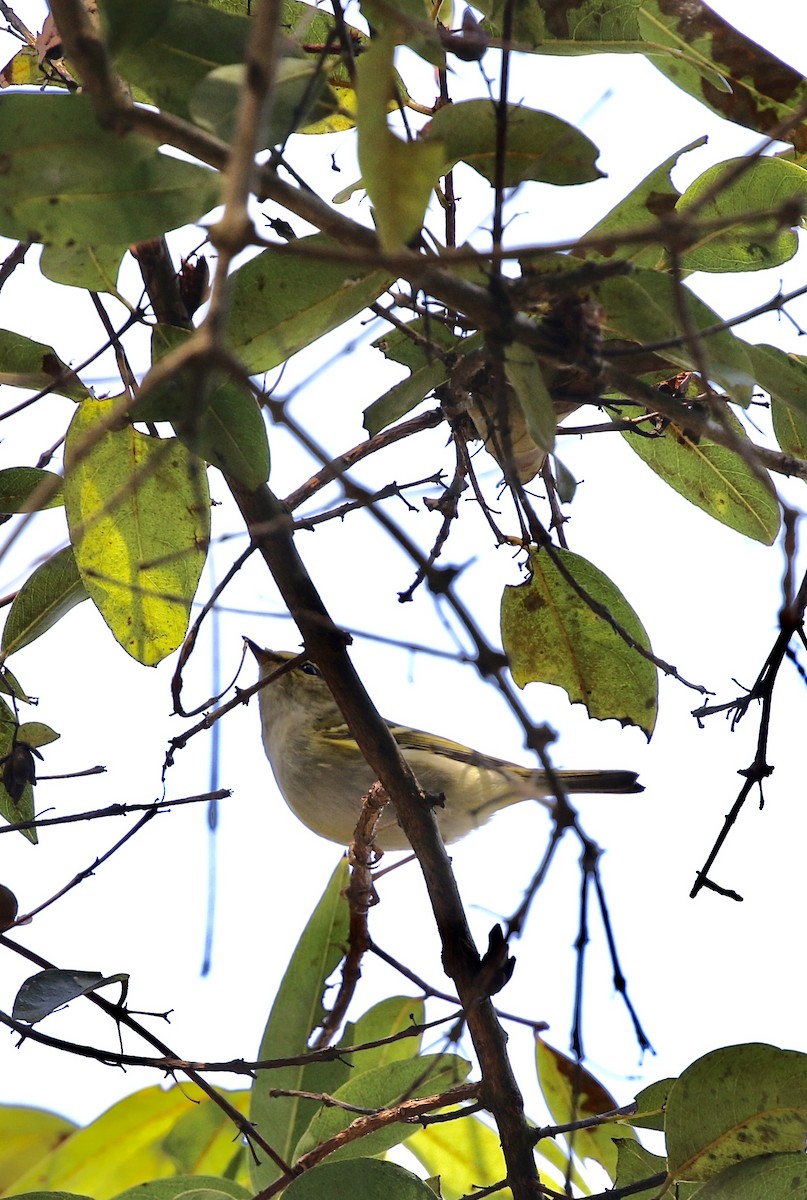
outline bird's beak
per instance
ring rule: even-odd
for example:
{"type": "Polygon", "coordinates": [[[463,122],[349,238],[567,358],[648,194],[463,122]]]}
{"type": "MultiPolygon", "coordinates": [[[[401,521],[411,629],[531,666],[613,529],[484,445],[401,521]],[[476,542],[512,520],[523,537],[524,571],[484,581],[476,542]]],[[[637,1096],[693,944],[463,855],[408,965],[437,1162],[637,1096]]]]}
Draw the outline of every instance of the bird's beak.
{"type": "Polygon", "coordinates": [[[268,662],[273,660],[274,656],[268,651],[266,651],[248,637],[244,636],[244,641],[246,645],[255,657],[259,665],[263,666],[268,662]]]}

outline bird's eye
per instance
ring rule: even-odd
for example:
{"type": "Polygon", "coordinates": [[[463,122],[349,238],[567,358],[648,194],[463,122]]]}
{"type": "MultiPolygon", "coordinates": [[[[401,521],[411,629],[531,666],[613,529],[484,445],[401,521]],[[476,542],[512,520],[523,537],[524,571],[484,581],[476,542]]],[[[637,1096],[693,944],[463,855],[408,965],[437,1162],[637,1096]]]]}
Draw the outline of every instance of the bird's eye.
{"type": "Polygon", "coordinates": [[[306,662],[301,665],[300,670],[310,676],[320,676],[320,670],[312,663],[306,662]]]}

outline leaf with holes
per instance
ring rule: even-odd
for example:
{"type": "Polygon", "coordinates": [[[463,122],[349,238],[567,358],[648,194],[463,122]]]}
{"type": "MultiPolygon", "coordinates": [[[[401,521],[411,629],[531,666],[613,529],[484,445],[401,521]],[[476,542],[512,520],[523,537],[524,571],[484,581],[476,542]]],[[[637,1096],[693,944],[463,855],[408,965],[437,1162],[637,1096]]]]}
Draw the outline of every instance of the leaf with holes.
{"type": "Polygon", "coordinates": [[[588,560],[567,550],[557,549],[558,566],[545,550],[530,554],[531,577],[523,585],[506,587],[501,602],[501,628],[503,644],[515,682],[520,688],[533,681],[562,686],[572,702],[584,703],[590,716],[602,720],[611,718],[640,727],[650,739],[657,715],[658,685],[656,668],[615,630],[614,622],[638,645],[648,651],[651,644],[639,619],[615,584],[588,560]]]}

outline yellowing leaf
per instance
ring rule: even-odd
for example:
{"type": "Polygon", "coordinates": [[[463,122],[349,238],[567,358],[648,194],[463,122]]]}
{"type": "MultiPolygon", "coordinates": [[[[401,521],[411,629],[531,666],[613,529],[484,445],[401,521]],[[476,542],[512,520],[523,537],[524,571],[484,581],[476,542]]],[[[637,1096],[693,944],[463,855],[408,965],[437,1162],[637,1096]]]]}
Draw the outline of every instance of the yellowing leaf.
{"type": "Polygon", "coordinates": [[[180,645],[187,627],[188,615],[205,559],[209,526],[209,495],[205,473],[198,459],[174,439],[160,439],[140,434],[131,427],[111,428],[118,402],[89,400],[80,405],[70,426],[65,449],[65,505],[78,569],[85,587],[119,643],[134,659],[153,666],[180,645]]]}
{"type": "Polygon", "coordinates": [[[5,1193],[22,1174],[50,1152],[70,1135],[76,1127],[73,1123],[63,1117],[41,1109],[2,1105],[0,1109],[0,1191],[5,1193]]]}
{"type": "Polygon", "coordinates": [[[445,148],[441,141],[403,142],[390,131],[387,122],[387,106],[393,84],[394,37],[385,33],[360,58],[357,68],[357,105],[358,155],[363,181],[373,205],[374,216],[380,241],[385,249],[394,250],[407,242],[420,230],[432,191],[445,165],[445,148]]]}
{"type": "MultiPolygon", "coordinates": [[[[515,682],[521,687],[536,681],[558,685],[566,691],[571,701],[584,703],[591,717],[599,719],[617,718],[622,725],[635,724],[651,737],[657,714],[658,685],[656,667],[623,639],[607,618],[594,610],[565,577],[547,552],[531,554],[532,576],[524,585],[506,587],[501,602],[501,628],[503,643],[515,682]]],[[[649,639],[637,615],[611,580],[589,561],[565,549],[555,551],[562,565],[586,595],[608,614],[639,645],[649,650],[649,639]]]]}
{"type": "Polygon", "coordinates": [[[57,1190],[87,1194],[98,1200],[105,1200],[144,1180],[154,1180],[175,1174],[174,1162],[162,1147],[162,1139],[204,1094],[195,1085],[184,1083],[167,1092],[157,1085],[137,1092],[115,1105],[86,1127],[78,1129],[48,1155],[38,1161],[13,1183],[15,1192],[57,1190]]]}
{"type": "MultiPolygon", "coordinates": [[[[615,1109],[617,1105],[616,1101],[602,1084],[582,1066],[541,1039],[536,1037],[536,1063],[540,1087],[554,1121],[559,1125],[602,1115],[615,1109]]],[[[566,1136],[573,1151],[581,1159],[592,1159],[599,1163],[613,1181],[616,1171],[618,1152],[613,1138],[634,1139],[635,1135],[628,1125],[611,1123],[574,1131],[566,1136]]]]}

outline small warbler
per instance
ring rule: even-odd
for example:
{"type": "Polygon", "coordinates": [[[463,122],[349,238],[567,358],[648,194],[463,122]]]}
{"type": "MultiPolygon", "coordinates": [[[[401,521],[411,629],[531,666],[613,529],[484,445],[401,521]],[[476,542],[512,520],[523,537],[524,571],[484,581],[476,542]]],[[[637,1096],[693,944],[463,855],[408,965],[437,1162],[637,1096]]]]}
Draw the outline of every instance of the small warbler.
{"type": "MultiPolygon", "coordinates": [[[[363,797],[374,782],[373,770],[367,764],[317,666],[303,661],[259,692],[264,747],[280,791],[289,808],[311,831],[345,846],[352,840],[363,797]]],[[[494,812],[522,800],[552,796],[552,787],[545,773],[481,754],[463,745],[429,733],[386,722],[421,785],[429,793],[444,797],[445,805],[434,810],[444,840],[451,843],[485,823],[494,812]]],[[[624,770],[561,770],[556,773],[567,791],[584,793],[633,793],[643,791],[635,772],[624,770]]],[[[410,846],[395,818],[394,805],[387,805],[375,830],[379,848],[400,851],[410,846]]],[[[258,661],[262,679],[298,655],[264,650],[246,639],[258,661]]]]}

